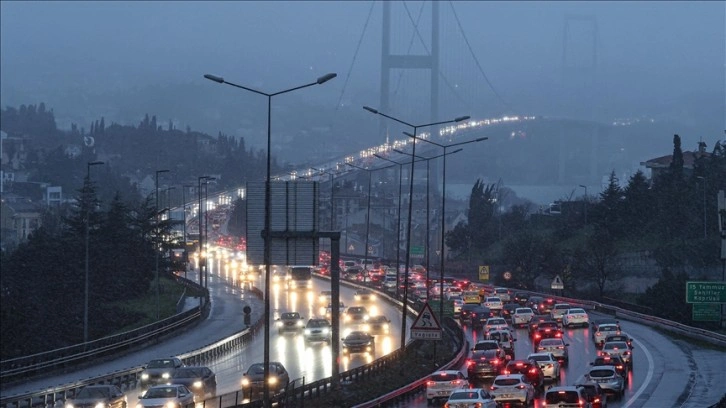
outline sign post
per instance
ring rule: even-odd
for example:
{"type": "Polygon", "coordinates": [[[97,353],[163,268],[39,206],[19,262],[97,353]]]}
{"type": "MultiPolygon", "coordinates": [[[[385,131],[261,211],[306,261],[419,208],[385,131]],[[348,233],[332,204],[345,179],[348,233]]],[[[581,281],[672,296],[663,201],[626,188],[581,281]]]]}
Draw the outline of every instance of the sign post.
{"type": "Polygon", "coordinates": [[[428,302],[423,305],[421,310],[412,325],[410,331],[412,339],[429,340],[441,340],[442,336],[442,331],[441,326],[431,308],[428,302]]]}
{"type": "Polygon", "coordinates": [[[482,282],[487,282],[489,281],[490,271],[490,266],[488,265],[480,265],[479,268],[479,280],[482,282]]]}
{"type": "Polygon", "coordinates": [[[686,303],[713,303],[717,304],[726,303],[726,282],[691,281],[686,282],[686,303]]]}

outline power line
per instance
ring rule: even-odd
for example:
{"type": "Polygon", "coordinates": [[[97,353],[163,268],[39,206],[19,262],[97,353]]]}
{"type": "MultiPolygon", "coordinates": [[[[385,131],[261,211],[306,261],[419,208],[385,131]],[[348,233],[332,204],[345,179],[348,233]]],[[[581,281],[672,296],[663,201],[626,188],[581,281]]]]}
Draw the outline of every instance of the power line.
{"type": "Polygon", "coordinates": [[[338,111],[350,78],[351,74],[353,68],[365,34],[368,25],[375,5],[375,1],[371,1],[371,5],[360,37],[352,60],[344,82],[343,87],[336,106],[336,111],[338,111]]]}
{"type": "Polygon", "coordinates": [[[484,78],[486,82],[495,95],[504,106],[509,109],[512,110],[511,106],[507,103],[497,91],[487,76],[482,67],[472,48],[466,35],[456,12],[454,8],[453,2],[449,0],[449,4],[451,8],[459,29],[464,39],[465,43],[475,62],[480,72],[484,78]]]}

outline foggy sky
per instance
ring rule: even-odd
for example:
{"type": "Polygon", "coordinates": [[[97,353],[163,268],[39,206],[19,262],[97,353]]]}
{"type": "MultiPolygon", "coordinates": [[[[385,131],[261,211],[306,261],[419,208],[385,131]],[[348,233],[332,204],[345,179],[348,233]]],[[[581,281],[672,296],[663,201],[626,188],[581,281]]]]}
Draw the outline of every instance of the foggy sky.
{"type": "MultiPolygon", "coordinates": [[[[353,69],[349,69],[372,2],[31,2],[1,1],[0,6],[0,99],[3,106],[45,102],[60,116],[67,114],[63,101],[68,94],[96,94],[153,85],[204,84],[203,73],[214,73],[236,82],[273,91],[307,82],[330,71],[340,76],[317,92],[299,96],[335,106],[349,74],[350,78],[343,98],[357,105],[378,105],[379,97],[382,4],[376,2],[353,69]]],[[[498,91],[516,109],[528,114],[550,114],[549,98],[556,97],[561,71],[565,15],[596,15],[599,40],[597,74],[608,111],[618,115],[650,113],[683,100],[709,102],[711,110],[722,114],[708,114],[710,146],[723,133],[726,104],[724,85],[726,69],[725,2],[454,2],[454,7],[474,51],[485,72],[498,91]]],[[[477,92],[495,108],[498,101],[484,84],[467,52],[462,38],[454,45],[442,44],[442,49],[456,49],[470,75],[456,86],[467,88],[477,81],[477,92]]],[[[457,30],[447,1],[439,3],[443,14],[447,12],[446,31],[454,39],[457,30]]],[[[395,3],[397,25],[409,24],[402,16],[402,3],[395,3]]],[[[405,2],[413,14],[419,11],[422,2],[405,2]]],[[[493,111],[470,112],[472,117],[492,117],[493,111]]],[[[417,95],[412,91],[403,103],[415,106],[417,95]]],[[[577,59],[589,56],[587,46],[581,46],[577,59]]],[[[449,60],[441,65],[455,71],[449,60]]],[[[90,116],[96,113],[90,105],[87,110],[90,116]]],[[[217,129],[200,129],[215,134],[217,129]]],[[[579,47],[575,38],[570,47],[579,47]]]]}

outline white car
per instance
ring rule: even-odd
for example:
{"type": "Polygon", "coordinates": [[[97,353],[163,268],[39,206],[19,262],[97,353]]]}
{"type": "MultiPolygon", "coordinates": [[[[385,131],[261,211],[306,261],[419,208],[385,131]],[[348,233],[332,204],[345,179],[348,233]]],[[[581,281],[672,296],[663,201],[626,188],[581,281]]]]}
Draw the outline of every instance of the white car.
{"type": "Polygon", "coordinates": [[[457,408],[462,407],[494,408],[498,407],[497,403],[493,398],[492,394],[481,388],[474,388],[470,389],[462,389],[454,391],[449,398],[444,407],[455,407],[457,408]]]}
{"type": "Polygon", "coordinates": [[[621,334],[621,330],[619,324],[599,324],[596,330],[592,330],[592,337],[594,342],[596,346],[602,346],[604,342],[606,337],[612,335],[621,334]]]}
{"type": "Polygon", "coordinates": [[[512,315],[512,324],[515,328],[519,326],[522,327],[528,325],[534,316],[534,311],[530,308],[517,308],[512,315]]]}
{"type": "Polygon", "coordinates": [[[541,352],[539,353],[532,353],[527,356],[527,360],[534,361],[540,368],[543,371],[544,377],[550,379],[554,381],[559,381],[560,377],[561,367],[558,360],[554,356],[551,352],[541,352]]]}
{"type": "Polygon", "coordinates": [[[589,317],[587,313],[584,309],[580,308],[572,308],[568,309],[562,317],[562,323],[564,327],[582,326],[587,327],[589,326],[589,317]]]}
{"type": "Polygon", "coordinates": [[[572,305],[565,303],[558,303],[553,306],[553,307],[550,313],[552,320],[558,321],[559,323],[562,319],[562,317],[566,312],[567,310],[573,307],[572,305]]]}
{"type": "Polygon", "coordinates": [[[397,277],[395,276],[386,276],[382,285],[386,290],[392,291],[396,289],[397,283],[397,277]]]}
{"type": "Polygon", "coordinates": [[[194,402],[194,394],[184,385],[173,384],[171,385],[161,385],[151,387],[139,396],[138,402],[136,408],[164,407],[183,407],[194,402]]]}
{"type": "Polygon", "coordinates": [[[444,398],[448,399],[453,391],[462,388],[467,388],[469,384],[467,378],[460,371],[454,370],[445,370],[435,372],[431,375],[426,383],[426,397],[429,404],[432,404],[435,399],[444,398]]]}
{"type": "Polygon", "coordinates": [[[509,302],[511,299],[510,292],[508,289],[504,288],[495,288],[493,294],[498,297],[504,302],[509,302]]]}
{"type": "Polygon", "coordinates": [[[461,309],[464,303],[463,298],[459,295],[451,295],[448,300],[452,300],[454,303],[454,315],[455,317],[459,315],[461,311],[461,309]]]}
{"type": "Polygon", "coordinates": [[[563,361],[563,365],[567,367],[569,359],[568,351],[569,343],[564,343],[564,340],[560,338],[549,338],[547,339],[542,339],[539,343],[536,348],[536,352],[550,352],[558,360],[563,361]]]}
{"type": "Polygon", "coordinates": [[[501,298],[497,297],[486,297],[484,302],[482,305],[490,309],[491,310],[499,310],[503,309],[503,302],[501,298]]]}
{"type": "Polygon", "coordinates": [[[496,402],[500,404],[504,402],[513,402],[521,404],[528,407],[534,403],[535,397],[535,390],[531,383],[529,383],[524,375],[519,374],[498,375],[494,380],[490,388],[490,392],[496,402]]]}
{"type": "Polygon", "coordinates": [[[509,326],[505,319],[497,317],[487,318],[484,328],[484,333],[496,330],[505,330],[509,331],[509,326]]]}

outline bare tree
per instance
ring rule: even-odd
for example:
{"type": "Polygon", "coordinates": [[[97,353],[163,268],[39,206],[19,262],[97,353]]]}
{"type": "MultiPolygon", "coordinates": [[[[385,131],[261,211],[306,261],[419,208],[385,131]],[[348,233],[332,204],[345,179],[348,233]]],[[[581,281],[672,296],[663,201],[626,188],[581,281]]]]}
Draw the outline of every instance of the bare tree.
{"type": "Polygon", "coordinates": [[[583,245],[577,252],[576,257],[577,269],[583,280],[593,282],[597,286],[600,298],[604,297],[605,289],[609,281],[615,279],[621,275],[622,270],[618,256],[619,254],[615,241],[608,231],[599,229],[588,236],[583,245]]]}

